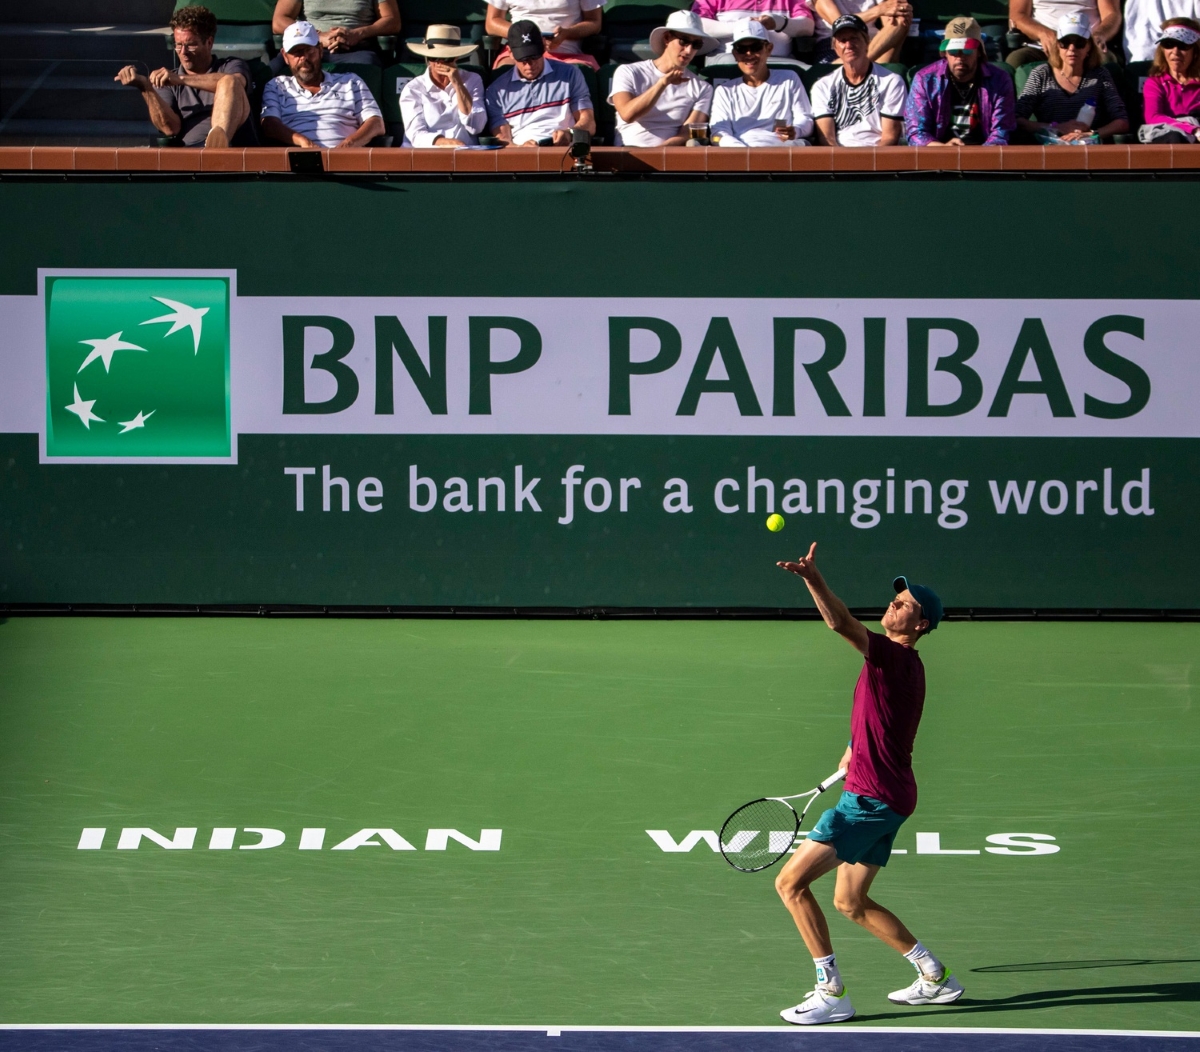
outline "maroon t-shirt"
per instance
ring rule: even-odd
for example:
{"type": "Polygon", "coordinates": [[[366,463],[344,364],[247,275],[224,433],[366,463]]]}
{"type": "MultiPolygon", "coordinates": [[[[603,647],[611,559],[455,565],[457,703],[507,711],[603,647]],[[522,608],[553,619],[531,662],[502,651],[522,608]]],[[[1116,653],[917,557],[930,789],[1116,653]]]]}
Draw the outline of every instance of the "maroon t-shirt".
{"type": "Polygon", "coordinates": [[[852,759],[845,785],[846,791],[879,799],[900,815],[910,816],[916,808],[917,789],[911,766],[912,750],[925,698],[925,678],[923,665],[916,651],[876,633],[868,632],[869,642],[867,657],[855,688],[851,720],[852,759]]]}

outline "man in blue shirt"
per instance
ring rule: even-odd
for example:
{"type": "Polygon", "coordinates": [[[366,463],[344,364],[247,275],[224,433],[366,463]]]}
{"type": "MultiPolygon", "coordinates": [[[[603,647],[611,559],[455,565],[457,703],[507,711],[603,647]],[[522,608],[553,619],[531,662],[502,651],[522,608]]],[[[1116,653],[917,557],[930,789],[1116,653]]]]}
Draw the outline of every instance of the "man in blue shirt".
{"type": "Polygon", "coordinates": [[[509,30],[508,43],[514,62],[513,67],[499,76],[486,90],[486,107],[492,134],[507,144],[520,146],[567,145],[571,140],[571,129],[581,129],[592,135],[595,130],[594,107],[585,81],[577,65],[547,60],[544,54],[545,46],[541,32],[534,22],[518,20],[509,30]]]}

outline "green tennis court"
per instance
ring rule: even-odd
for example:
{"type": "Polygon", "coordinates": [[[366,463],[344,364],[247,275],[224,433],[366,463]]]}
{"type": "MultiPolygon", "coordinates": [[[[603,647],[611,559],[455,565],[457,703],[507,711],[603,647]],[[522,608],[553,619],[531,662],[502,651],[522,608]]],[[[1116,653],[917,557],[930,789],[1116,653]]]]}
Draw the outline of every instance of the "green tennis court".
{"type": "MultiPolygon", "coordinates": [[[[674,1025],[768,1026],[809,987],[812,965],[765,875],[732,871],[705,837],[736,804],[757,795],[800,791],[832,770],[844,745],[858,655],[820,624],[771,622],[14,618],[0,626],[0,830],[1,1022],[674,1025]]],[[[1196,903],[1200,714],[1195,705],[1200,626],[1191,623],[948,623],[921,645],[931,687],[915,760],[922,799],[875,891],[964,979],[968,995],[952,1008],[899,1010],[884,995],[912,978],[908,964],[847,920],[831,919],[839,960],[861,1014],[852,1025],[1200,1030],[1200,915],[1196,903]]]]}

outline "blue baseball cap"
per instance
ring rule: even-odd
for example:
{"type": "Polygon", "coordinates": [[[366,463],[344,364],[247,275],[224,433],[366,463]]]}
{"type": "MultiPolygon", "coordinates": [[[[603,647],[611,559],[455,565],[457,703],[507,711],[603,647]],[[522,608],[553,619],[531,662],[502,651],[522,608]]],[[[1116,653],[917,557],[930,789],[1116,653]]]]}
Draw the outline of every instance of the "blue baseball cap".
{"type": "Polygon", "coordinates": [[[893,588],[897,594],[907,589],[921,606],[922,614],[929,622],[929,627],[927,631],[933,631],[938,625],[944,614],[943,603],[933,590],[926,586],[918,584],[910,584],[906,576],[899,576],[893,580],[893,588]]]}

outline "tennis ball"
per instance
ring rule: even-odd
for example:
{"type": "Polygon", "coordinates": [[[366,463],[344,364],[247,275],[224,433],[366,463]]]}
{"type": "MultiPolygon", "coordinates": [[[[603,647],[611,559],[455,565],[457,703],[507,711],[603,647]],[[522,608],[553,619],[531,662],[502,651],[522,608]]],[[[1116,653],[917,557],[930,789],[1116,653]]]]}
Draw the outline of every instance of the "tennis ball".
{"type": "Polygon", "coordinates": [[[783,529],[785,522],[784,518],[778,514],[772,514],[767,518],[766,523],[767,528],[773,532],[778,532],[783,529]]]}

